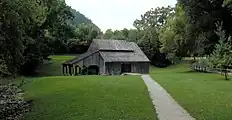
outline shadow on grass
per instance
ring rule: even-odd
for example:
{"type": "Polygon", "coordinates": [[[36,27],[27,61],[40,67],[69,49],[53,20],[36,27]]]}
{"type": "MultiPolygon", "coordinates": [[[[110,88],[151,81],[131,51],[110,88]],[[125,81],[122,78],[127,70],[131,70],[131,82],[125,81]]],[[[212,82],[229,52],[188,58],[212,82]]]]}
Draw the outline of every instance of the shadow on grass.
{"type": "Polygon", "coordinates": [[[206,74],[214,74],[216,73],[208,72],[203,72],[197,71],[190,70],[186,71],[179,71],[176,73],[193,73],[206,74]]]}
{"type": "Polygon", "coordinates": [[[216,79],[214,80],[219,80],[232,81],[232,76],[230,75],[228,75],[228,79],[230,80],[225,80],[224,75],[224,74],[210,72],[206,72],[194,71],[189,70],[189,71],[176,72],[179,73],[188,74],[192,74],[205,75],[205,76],[210,75],[215,75],[215,78],[217,76],[220,78],[216,79]]]}

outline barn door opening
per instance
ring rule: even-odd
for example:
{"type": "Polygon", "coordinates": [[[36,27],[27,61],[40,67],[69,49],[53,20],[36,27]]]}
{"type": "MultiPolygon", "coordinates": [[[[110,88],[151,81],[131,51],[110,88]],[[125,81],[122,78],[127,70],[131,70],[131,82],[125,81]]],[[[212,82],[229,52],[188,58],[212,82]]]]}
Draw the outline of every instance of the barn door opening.
{"type": "Polygon", "coordinates": [[[99,67],[96,65],[92,65],[88,67],[88,75],[99,75],[99,67]]]}
{"type": "Polygon", "coordinates": [[[121,65],[121,73],[131,73],[131,64],[123,63],[121,65]]]}

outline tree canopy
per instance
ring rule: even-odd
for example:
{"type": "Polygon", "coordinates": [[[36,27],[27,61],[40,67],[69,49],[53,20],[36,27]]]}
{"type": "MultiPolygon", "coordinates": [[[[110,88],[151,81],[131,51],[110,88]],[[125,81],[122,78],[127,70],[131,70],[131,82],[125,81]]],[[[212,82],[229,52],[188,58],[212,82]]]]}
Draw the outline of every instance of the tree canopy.
{"type": "MultiPolygon", "coordinates": [[[[14,75],[17,73],[29,73],[35,70],[38,65],[51,54],[64,53],[82,53],[86,51],[92,40],[96,38],[124,40],[136,42],[145,53],[154,65],[166,67],[170,62],[175,63],[175,61],[187,56],[195,57],[208,55],[212,55],[214,51],[220,49],[216,46],[224,44],[231,45],[230,39],[224,39],[224,43],[216,32],[218,27],[215,23],[222,22],[221,28],[224,33],[225,38],[229,38],[232,34],[231,22],[232,18],[232,0],[207,0],[203,1],[199,0],[178,0],[176,6],[159,7],[151,9],[143,14],[140,18],[134,21],[134,29],[113,30],[109,28],[104,34],[101,31],[92,21],[79,12],[66,5],[64,0],[8,0],[2,0],[0,6],[1,15],[0,16],[0,46],[0,74],[9,75],[14,75]]],[[[232,64],[228,62],[227,64],[232,64]]]]}
{"type": "Polygon", "coordinates": [[[0,58],[0,74],[5,75],[15,75],[18,73],[26,74],[30,74],[35,71],[36,67],[46,59],[51,53],[58,52],[62,52],[64,53],[69,51],[67,44],[70,39],[82,39],[79,30],[77,33],[76,31],[82,28],[81,23],[86,24],[90,24],[88,30],[88,40],[92,39],[97,36],[98,36],[100,29],[95,25],[90,20],[86,18],[81,14],[75,11],[68,6],[66,4],[64,0],[9,0],[2,0],[0,6],[0,13],[1,11],[0,20],[0,58]]]}

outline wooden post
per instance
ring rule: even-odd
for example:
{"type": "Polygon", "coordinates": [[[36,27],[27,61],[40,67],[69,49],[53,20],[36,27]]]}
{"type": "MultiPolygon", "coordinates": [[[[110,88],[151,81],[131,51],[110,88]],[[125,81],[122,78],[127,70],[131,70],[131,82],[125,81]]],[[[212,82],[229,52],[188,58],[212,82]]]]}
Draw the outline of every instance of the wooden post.
{"type": "Polygon", "coordinates": [[[77,74],[77,66],[75,66],[75,77],[77,74]]]}
{"type": "Polygon", "coordinates": [[[69,75],[72,75],[72,67],[73,66],[69,65],[69,75]]]}
{"type": "Polygon", "coordinates": [[[79,67],[79,74],[81,74],[82,70],[81,72],[81,67],[79,67]]]}
{"type": "Polygon", "coordinates": [[[72,66],[72,75],[75,75],[75,69],[73,65],[72,66]]]}
{"type": "Polygon", "coordinates": [[[76,66],[73,67],[74,71],[74,76],[76,76],[76,66]]]}

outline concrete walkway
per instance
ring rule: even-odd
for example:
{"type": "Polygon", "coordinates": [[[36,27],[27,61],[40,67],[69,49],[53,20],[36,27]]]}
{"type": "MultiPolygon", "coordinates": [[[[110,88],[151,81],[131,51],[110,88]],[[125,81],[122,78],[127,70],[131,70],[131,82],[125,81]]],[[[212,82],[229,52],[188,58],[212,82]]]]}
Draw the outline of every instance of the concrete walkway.
{"type": "Polygon", "coordinates": [[[143,75],[142,78],[144,81],[148,89],[150,96],[150,97],[152,100],[152,102],[156,110],[157,115],[159,120],[196,120],[188,114],[171,96],[166,92],[164,88],[163,88],[148,75],[143,75]]]}

